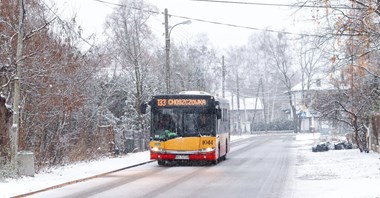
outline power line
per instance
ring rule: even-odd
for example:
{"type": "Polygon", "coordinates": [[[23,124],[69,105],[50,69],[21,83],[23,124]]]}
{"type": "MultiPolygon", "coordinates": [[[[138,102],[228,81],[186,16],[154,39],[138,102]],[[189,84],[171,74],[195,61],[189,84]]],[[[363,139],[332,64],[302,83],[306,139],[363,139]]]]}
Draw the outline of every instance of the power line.
{"type": "MultiPolygon", "coordinates": [[[[234,24],[220,22],[207,20],[196,18],[188,17],[184,16],[176,15],[169,14],[170,17],[174,17],[201,22],[214,24],[218,25],[222,25],[231,27],[247,29],[251,30],[268,32],[275,33],[281,33],[285,34],[302,36],[317,37],[321,38],[327,36],[327,35],[308,34],[304,33],[297,33],[285,31],[276,30],[268,29],[263,29],[254,27],[238,25],[234,24]]],[[[359,33],[357,34],[345,34],[341,33],[343,34],[330,34],[328,35],[335,36],[361,36],[364,35],[359,33]]],[[[162,14],[164,13],[159,13],[162,14]]]]}
{"type": "MultiPolygon", "coordinates": [[[[169,14],[170,17],[174,17],[201,22],[219,25],[229,26],[230,27],[247,29],[251,30],[268,32],[275,33],[280,33],[292,35],[305,36],[319,37],[320,38],[326,36],[326,35],[309,34],[303,33],[297,33],[285,31],[276,30],[268,29],[263,29],[254,27],[238,25],[234,24],[220,22],[207,20],[202,19],[176,15],[169,14]]],[[[146,10],[139,8],[109,2],[102,0],[92,0],[99,2],[116,6],[134,9],[142,11],[156,14],[160,14],[164,15],[164,13],[150,10],[146,10]]],[[[215,0],[188,0],[191,1],[199,1],[216,2],[220,2],[241,3],[254,4],[256,3],[245,2],[222,1],[215,0]]],[[[349,34],[332,34],[332,36],[361,36],[361,34],[357,34],[353,35],[349,34]]],[[[285,4],[268,4],[267,2],[267,5],[277,6],[282,5],[292,6],[296,6],[297,5],[285,4]]],[[[266,3],[257,3],[255,4],[260,4],[264,5],[266,3]]],[[[327,7],[321,6],[319,7],[321,8],[325,8],[327,7]]],[[[318,6],[314,6],[314,8],[319,8],[318,6]]],[[[313,6],[307,5],[305,6],[309,7],[313,6]]],[[[341,9],[345,8],[347,7],[341,7],[343,8],[341,9]]],[[[335,7],[333,8],[337,8],[339,7],[335,7]]],[[[329,7],[332,8],[334,7],[329,7]]]]}
{"type": "Polygon", "coordinates": [[[190,20],[201,22],[214,24],[218,25],[222,25],[231,27],[247,29],[251,30],[260,31],[264,31],[274,33],[281,33],[285,34],[303,36],[307,36],[322,37],[321,35],[309,34],[300,33],[296,33],[292,32],[275,30],[269,29],[264,29],[253,27],[238,25],[227,23],[212,21],[195,18],[188,17],[176,15],[173,15],[169,14],[169,16],[185,19],[190,20]]]}
{"type": "Polygon", "coordinates": [[[92,0],[95,1],[106,4],[113,5],[113,6],[126,7],[124,5],[116,3],[109,2],[100,0],[92,0]]]}
{"type": "MultiPolygon", "coordinates": [[[[268,29],[262,29],[253,27],[238,25],[220,22],[212,21],[196,18],[189,17],[176,15],[169,14],[170,17],[174,17],[201,22],[219,25],[229,26],[230,27],[241,28],[258,31],[263,31],[275,33],[280,33],[294,35],[304,36],[308,36],[321,37],[320,35],[304,34],[300,33],[296,33],[284,31],[280,31],[268,29]]],[[[133,7],[115,3],[108,2],[103,0],[92,0],[102,3],[117,6],[121,7],[134,9],[142,11],[156,14],[160,14],[164,15],[164,13],[150,10],[146,10],[139,8],[133,7]]],[[[198,0],[201,1],[206,1],[204,0],[198,0]]],[[[209,1],[213,2],[212,0],[209,1]]]]}
{"type": "Polygon", "coordinates": [[[341,9],[364,9],[362,8],[356,8],[345,6],[336,6],[338,5],[332,6],[319,6],[315,5],[299,4],[301,5],[293,4],[286,4],[268,3],[251,2],[235,1],[230,1],[212,0],[187,0],[189,1],[204,2],[211,3],[215,3],[234,4],[250,5],[261,6],[267,6],[284,7],[288,7],[307,8],[322,8],[341,9]]]}

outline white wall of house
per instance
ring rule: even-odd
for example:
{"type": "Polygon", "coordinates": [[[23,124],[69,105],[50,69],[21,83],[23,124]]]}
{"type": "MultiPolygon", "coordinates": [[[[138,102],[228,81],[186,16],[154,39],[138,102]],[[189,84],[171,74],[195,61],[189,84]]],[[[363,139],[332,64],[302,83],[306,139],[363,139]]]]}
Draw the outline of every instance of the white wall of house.
{"type": "Polygon", "coordinates": [[[233,133],[235,133],[239,134],[246,133],[250,133],[251,131],[251,124],[254,117],[255,117],[255,122],[258,122],[263,120],[263,106],[262,102],[260,98],[256,98],[240,96],[239,101],[239,111],[238,109],[237,96],[232,94],[228,93],[225,98],[229,100],[230,104],[230,109],[231,129],[233,133]]]}
{"type": "Polygon", "coordinates": [[[310,112],[314,111],[310,107],[313,102],[313,94],[317,92],[322,91],[334,89],[334,87],[329,81],[327,77],[323,75],[316,75],[312,81],[309,90],[306,90],[306,84],[303,91],[302,86],[302,82],[301,82],[294,86],[291,90],[293,98],[293,104],[296,108],[297,114],[300,120],[301,132],[306,132],[321,131],[321,126],[319,120],[320,119],[310,112]],[[302,95],[311,97],[309,98],[305,98],[308,104],[304,104],[302,95]]]}

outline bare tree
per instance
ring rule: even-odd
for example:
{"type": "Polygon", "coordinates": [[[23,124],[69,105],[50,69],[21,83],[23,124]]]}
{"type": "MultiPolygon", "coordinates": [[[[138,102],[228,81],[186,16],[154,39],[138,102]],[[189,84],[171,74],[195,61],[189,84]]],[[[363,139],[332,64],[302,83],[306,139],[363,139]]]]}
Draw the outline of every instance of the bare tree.
{"type": "Polygon", "coordinates": [[[21,86],[25,76],[23,74],[25,69],[24,67],[26,60],[34,55],[33,51],[28,50],[26,44],[26,40],[33,38],[35,34],[44,30],[54,19],[50,20],[40,20],[32,21],[37,18],[29,13],[38,13],[42,8],[36,1],[30,1],[26,3],[22,0],[18,1],[8,1],[1,5],[1,10],[7,10],[7,12],[1,12],[1,26],[4,26],[4,31],[1,38],[4,42],[4,50],[0,57],[5,61],[1,65],[2,75],[0,79],[2,83],[1,88],[1,92],[5,92],[8,96],[7,97],[8,101],[12,100],[13,108],[12,126],[10,129],[9,133],[11,141],[10,149],[11,157],[11,161],[14,169],[16,168],[17,160],[16,158],[19,147],[19,136],[22,131],[20,120],[21,120],[22,106],[21,86]],[[30,20],[26,20],[27,16],[32,16],[30,20]],[[13,86],[13,91],[9,88],[13,86]],[[28,12],[26,11],[26,7],[28,7],[28,12]]]}
{"type": "Polygon", "coordinates": [[[247,58],[248,62],[247,68],[248,70],[244,72],[249,75],[248,82],[251,86],[249,90],[255,97],[259,97],[262,101],[264,110],[264,119],[265,125],[276,120],[282,119],[283,114],[282,109],[285,106],[287,106],[287,102],[283,103],[285,102],[283,94],[286,90],[277,76],[278,76],[276,70],[274,70],[271,64],[270,54],[262,47],[265,43],[266,38],[270,36],[268,32],[260,32],[260,33],[252,35],[249,40],[247,46],[247,58]]]}
{"type": "Polygon", "coordinates": [[[309,91],[311,86],[314,82],[316,75],[326,71],[329,64],[326,51],[324,52],[323,46],[319,44],[319,38],[313,37],[302,37],[299,41],[299,50],[297,51],[299,64],[301,68],[301,74],[302,100],[302,104],[309,107],[311,100],[310,95],[306,95],[309,91]]]}
{"type": "Polygon", "coordinates": [[[146,12],[146,10],[150,10],[154,11],[155,8],[141,0],[126,1],[126,0],[121,2],[122,6],[118,7],[108,19],[106,23],[107,28],[110,34],[110,39],[115,47],[114,52],[116,61],[130,78],[133,85],[133,90],[128,90],[129,96],[128,102],[133,111],[129,112],[129,117],[126,117],[132,129],[132,135],[136,142],[136,145],[139,150],[143,150],[147,147],[144,144],[143,140],[147,140],[147,134],[143,132],[146,127],[144,124],[143,116],[140,112],[140,105],[148,96],[144,89],[146,81],[146,75],[150,68],[152,56],[150,50],[149,52],[150,41],[152,41],[152,34],[147,22],[148,18],[155,12],[146,12]]]}
{"type": "Polygon", "coordinates": [[[326,42],[330,40],[330,50],[335,53],[330,57],[333,63],[335,63],[334,68],[335,70],[341,67],[345,68],[352,63],[356,63],[352,66],[362,68],[366,74],[379,77],[380,70],[378,66],[377,66],[379,50],[378,49],[380,37],[379,20],[380,16],[379,7],[379,2],[370,0],[358,1],[360,0],[344,1],[330,0],[325,2],[315,1],[310,1],[318,5],[326,6],[325,12],[319,14],[313,17],[323,25],[325,32],[323,38],[326,42]]]}
{"type": "Polygon", "coordinates": [[[335,120],[348,126],[353,130],[355,142],[361,152],[364,151],[368,152],[368,138],[369,116],[376,111],[377,111],[380,104],[378,99],[380,96],[380,91],[378,83],[371,82],[372,80],[367,78],[355,81],[355,90],[354,92],[343,83],[336,81],[336,90],[333,90],[319,93],[318,97],[317,97],[313,106],[320,113],[322,118],[325,119],[335,120]]]}
{"type": "Polygon", "coordinates": [[[291,90],[293,86],[297,76],[297,72],[296,68],[293,64],[292,51],[290,47],[289,40],[286,35],[279,33],[276,37],[268,34],[262,41],[261,47],[267,55],[266,57],[270,60],[270,64],[276,72],[276,75],[281,82],[284,87],[285,87],[289,105],[291,109],[290,111],[294,126],[295,132],[298,132],[298,118],[295,103],[292,96],[291,90]]]}
{"type": "Polygon", "coordinates": [[[220,60],[217,56],[217,52],[211,45],[208,38],[206,34],[199,34],[196,38],[194,42],[183,44],[180,46],[173,46],[173,54],[172,52],[173,66],[172,73],[174,74],[172,79],[170,79],[176,83],[171,83],[175,92],[187,90],[197,90],[202,91],[213,92],[218,89],[218,75],[220,76],[221,71],[221,67],[219,61],[220,60]]]}
{"type": "MultiPolygon", "coordinates": [[[[94,45],[87,51],[82,52],[81,43],[91,44],[80,36],[81,30],[75,22],[75,18],[71,21],[53,20],[58,18],[52,9],[38,1],[27,1],[25,5],[27,9],[25,20],[25,35],[21,39],[24,45],[22,55],[16,56],[17,20],[16,1],[2,1],[0,9],[1,42],[0,59],[1,70],[0,77],[2,97],[7,99],[8,104],[14,96],[14,92],[9,88],[13,85],[16,69],[16,64],[23,60],[22,70],[18,69],[20,85],[20,112],[19,132],[20,136],[20,151],[25,149],[35,151],[37,171],[44,167],[65,162],[86,159],[103,154],[98,150],[105,141],[102,134],[96,134],[96,109],[91,101],[97,97],[90,94],[95,88],[90,86],[96,85],[97,67],[103,63],[104,57],[94,45]]],[[[1,122],[7,121],[3,118],[1,122]]]]}
{"type": "Polygon", "coordinates": [[[325,104],[318,103],[317,108],[327,117],[339,121],[351,127],[355,135],[361,151],[367,150],[367,127],[368,117],[378,109],[379,97],[377,80],[380,74],[380,70],[378,65],[379,45],[380,32],[378,27],[380,15],[378,1],[364,0],[340,1],[331,0],[323,2],[314,1],[314,3],[326,6],[325,12],[316,18],[325,26],[326,32],[324,38],[332,44],[330,47],[335,54],[331,56],[332,66],[330,73],[334,78],[334,82],[337,88],[334,93],[327,94],[328,101],[320,98],[325,104]]]}

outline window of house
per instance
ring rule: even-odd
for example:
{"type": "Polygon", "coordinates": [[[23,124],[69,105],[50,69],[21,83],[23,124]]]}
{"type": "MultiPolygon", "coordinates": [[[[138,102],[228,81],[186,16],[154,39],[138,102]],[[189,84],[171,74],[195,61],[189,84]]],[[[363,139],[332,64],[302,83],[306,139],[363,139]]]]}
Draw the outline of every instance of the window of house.
{"type": "Polygon", "coordinates": [[[321,79],[317,79],[316,82],[316,86],[319,87],[321,86],[321,79]]]}

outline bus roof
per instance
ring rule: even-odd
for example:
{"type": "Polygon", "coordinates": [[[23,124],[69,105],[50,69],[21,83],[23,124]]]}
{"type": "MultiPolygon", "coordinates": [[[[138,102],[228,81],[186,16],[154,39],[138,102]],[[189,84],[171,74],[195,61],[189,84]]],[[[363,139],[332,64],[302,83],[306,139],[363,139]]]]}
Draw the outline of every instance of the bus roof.
{"type": "Polygon", "coordinates": [[[188,95],[207,95],[211,96],[211,94],[207,92],[201,91],[181,91],[183,92],[179,92],[179,94],[188,95]]]}
{"type": "Polygon", "coordinates": [[[211,95],[205,95],[189,94],[159,94],[161,95],[156,95],[152,96],[152,99],[167,99],[174,98],[172,99],[176,98],[174,99],[182,98],[187,99],[185,98],[193,99],[197,98],[210,99],[215,99],[215,97],[211,95]]]}

